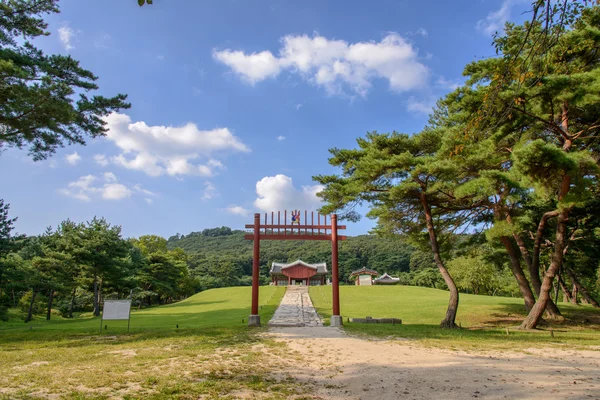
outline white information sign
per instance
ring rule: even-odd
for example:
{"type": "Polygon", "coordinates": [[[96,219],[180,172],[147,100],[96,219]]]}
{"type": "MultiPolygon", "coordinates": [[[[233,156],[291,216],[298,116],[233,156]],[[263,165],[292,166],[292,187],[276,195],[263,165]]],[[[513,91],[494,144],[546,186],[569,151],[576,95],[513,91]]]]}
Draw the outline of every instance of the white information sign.
{"type": "Polygon", "coordinates": [[[131,299],[125,300],[104,300],[104,306],[103,311],[102,320],[129,320],[130,316],[131,299]]]}

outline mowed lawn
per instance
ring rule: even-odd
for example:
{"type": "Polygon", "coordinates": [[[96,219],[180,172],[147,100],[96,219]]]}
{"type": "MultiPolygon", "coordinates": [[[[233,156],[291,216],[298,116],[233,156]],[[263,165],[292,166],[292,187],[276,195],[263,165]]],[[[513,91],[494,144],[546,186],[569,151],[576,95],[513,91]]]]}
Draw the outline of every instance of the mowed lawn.
{"type": "MultiPolygon", "coordinates": [[[[523,300],[519,298],[460,294],[459,310],[456,321],[464,329],[456,330],[444,330],[437,327],[445,316],[449,298],[449,292],[430,288],[407,286],[340,286],[340,312],[344,319],[345,329],[350,332],[363,333],[378,336],[394,336],[424,340],[439,345],[438,339],[452,338],[450,344],[462,347],[473,345],[477,347],[509,345],[529,346],[535,343],[566,343],[583,346],[592,345],[600,345],[600,310],[584,305],[558,304],[567,321],[560,323],[542,324],[537,332],[517,332],[516,328],[526,315],[523,300]],[[371,324],[348,323],[348,318],[365,318],[367,315],[376,318],[401,318],[403,325],[371,324]]],[[[310,287],[311,298],[318,312],[327,322],[331,314],[331,286],[310,287]]]]}
{"type": "MultiPolygon", "coordinates": [[[[250,313],[251,295],[251,287],[232,287],[230,288],[212,289],[197,294],[177,303],[144,309],[132,309],[130,328],[131,332],[153,330],[167,330],[176,329],[178,324],[179,329],[211,327],[227,327],[243,325],[242,319],[245,323],[250,313]]],[[[35,320],[27,325],[17,318],[11,318],[8,323],[0,324],[0,335],[8,331],[16,330],[41,329],[48,331],[52,330],[95,333],[100,330],[100,319],[90,317],[88,312],[85,317],[66,319],[53,315],[51,321],[46,321],[45,316],[36,316],[35,320]]],[[[263,320],[269,318],[274,312],[283,294],[286,289],[270,286],[260,287],[260,313],[263,320]]],[[[121,334],[127,331],[127,321],[104,321],[102,325],[108,328],[104,333],[121,334]]]]}
{"type": "MultiPolygon", "coordinates": [[[[247,392],[282,400],[301,390],[294,382],[278,382],[267,378],[271,367],[263,351],[267,345],[272,353],[278,351],[278,344],[259,338],[256,334],[264,329],[247,327],[247,320],[250,310],[251,287],[236,287],[204,291],[179,303],[142,310],[133,310],[131,318],[131,332],[127,333],[127,321],[105,321],[109,328],[99,333],[100,319],[88,317],[66,320],[58,318],[49,322],[39,318],[29,325],[17,320],[0,325],[0,399],[60,398],[77,399],[97,399],[120,398],[134,399],[193,398],[236,398],[237,392],[247,392]]],[[[260,314],[264,325],[271,318],[286,288],[260,287],[260,314]]]]}

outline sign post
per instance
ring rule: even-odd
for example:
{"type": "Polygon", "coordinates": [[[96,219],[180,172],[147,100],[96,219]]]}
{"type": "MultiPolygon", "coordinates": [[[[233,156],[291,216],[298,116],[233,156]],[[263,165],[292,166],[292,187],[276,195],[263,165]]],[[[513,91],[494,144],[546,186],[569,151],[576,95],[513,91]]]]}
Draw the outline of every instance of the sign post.
{"type": "Polygon", "coordinates": [[[125,300],[105,300],[104,303],[103,311],[101,316],[100,331],[102,331],[102,322],[108,320],[128,320],[128,331],[129,333],[130,325],[131,299],[127,299],[125,300]]]}

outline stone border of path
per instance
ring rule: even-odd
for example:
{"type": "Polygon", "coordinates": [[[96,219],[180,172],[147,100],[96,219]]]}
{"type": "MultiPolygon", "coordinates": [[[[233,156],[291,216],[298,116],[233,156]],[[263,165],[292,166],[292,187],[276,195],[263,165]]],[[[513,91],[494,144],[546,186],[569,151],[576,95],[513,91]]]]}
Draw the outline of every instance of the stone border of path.
{"type": "Polygon", "coordinates": [[[323,326],[323,322],[317,313],[313,305],[308,292],[308,287],[304,286],[288,286],[286,292],[268,325],[275,327],[301,327],[308,326],[312,327],[319,326],[323,326]]]}

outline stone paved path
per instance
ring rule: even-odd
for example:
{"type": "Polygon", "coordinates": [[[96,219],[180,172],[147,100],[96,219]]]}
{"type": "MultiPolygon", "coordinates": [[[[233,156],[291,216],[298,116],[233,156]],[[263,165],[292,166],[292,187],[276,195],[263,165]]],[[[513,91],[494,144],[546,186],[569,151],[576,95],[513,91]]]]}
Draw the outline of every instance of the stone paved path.
{"type": "Polygon", "coordinates": [[[308,287],[304,286],[288,286],[285,294],[278,308],[269,322],[269,326],[292,327],[313,326],[323,326],[322,321],[314,308],[308,292],[308,287]]]}

